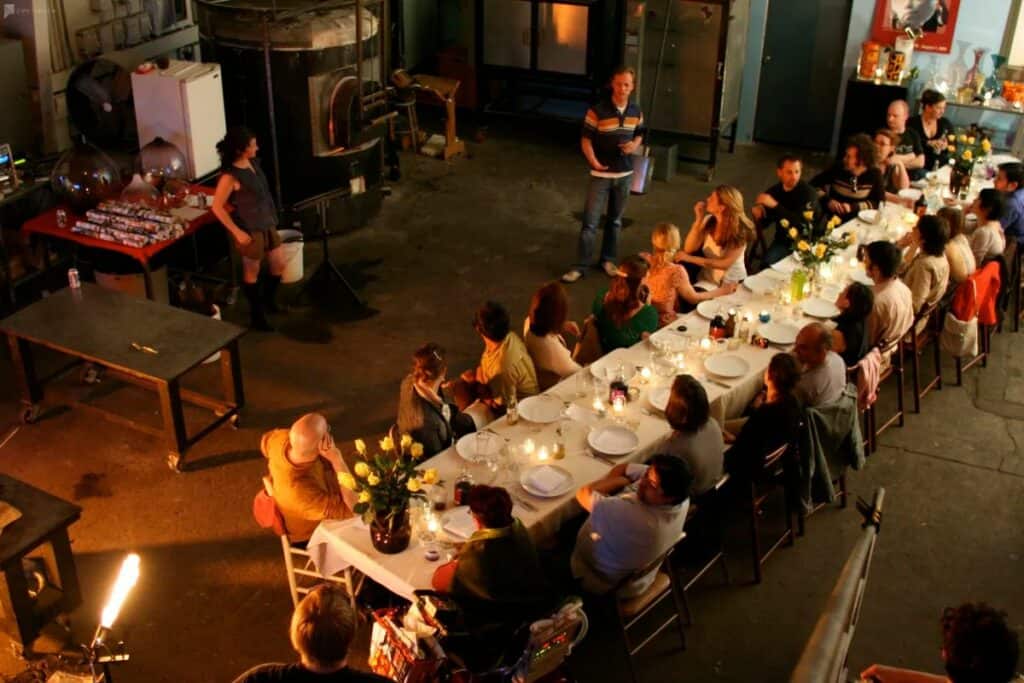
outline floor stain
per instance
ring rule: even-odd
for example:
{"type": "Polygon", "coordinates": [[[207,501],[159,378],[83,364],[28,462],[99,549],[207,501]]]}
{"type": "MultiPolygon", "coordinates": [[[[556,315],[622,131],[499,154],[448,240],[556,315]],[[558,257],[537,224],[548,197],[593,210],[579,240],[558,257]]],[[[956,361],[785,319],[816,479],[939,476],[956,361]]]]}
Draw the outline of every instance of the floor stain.
{"type": "Polygon", "coordinates": [[[113,493],[106,481],[106,474],[90,473],[85,473],[79,481],[75,484],[73,496],[75,500],[82,500],[86,498],[99,498],[112,497],[113,493]]]}

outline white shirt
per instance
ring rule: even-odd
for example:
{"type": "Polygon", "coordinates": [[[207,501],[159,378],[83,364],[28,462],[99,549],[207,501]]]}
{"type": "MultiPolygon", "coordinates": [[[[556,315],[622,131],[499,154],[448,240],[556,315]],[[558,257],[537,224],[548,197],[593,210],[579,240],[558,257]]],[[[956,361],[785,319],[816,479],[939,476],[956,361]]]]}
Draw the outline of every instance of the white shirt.
{"type": "Polygon", "coordinates": [[[978,266],[987,259],[1001,255],[1005,251],[1006,241],[1001,224],[997,221],[988,221],[987,223],[977,228],[971,236],[971,248],[978,266]]]}
{"type": "MultiPolygon", "coordinates": [[[[705,267],[701,272],[699,279],[709,281],[719,285],[724,282],[733,283],[743,282],[747,275],[743,254],[741,253],[727,269],[714,269],[705,267]]],[[[718,259],[724,257],[726,250],[715,241],[713,234],[709,232],[705,237],[702,250],[704,257],[718,259]]]]}
{"type": "Polygon", "coordinates": [[[580,366],[573,360],[564,340],[560,335],[552,333],[540,338],[529,330],[529,318],[524,323],[523,338],[529,354],[539,375],[543,370],[562,379],[580,370],[580,366]]]}
{"type": "Polygon", "coordinates": [[[845,363],[840,355],[831,350],[826,353],[825,361],[820,366],[804,371],[795,389],[795,395],[806,406],[815,407],[831,403],[839,399],[842,395],[847,382],[846,367],[845,363]]]}

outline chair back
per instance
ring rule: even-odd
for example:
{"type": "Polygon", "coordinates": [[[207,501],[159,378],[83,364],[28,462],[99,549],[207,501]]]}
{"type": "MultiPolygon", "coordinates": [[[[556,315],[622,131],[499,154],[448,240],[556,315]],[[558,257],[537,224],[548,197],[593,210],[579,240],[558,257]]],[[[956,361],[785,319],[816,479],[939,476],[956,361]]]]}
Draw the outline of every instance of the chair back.
{"type": "Polygon", "coordinates": [[[681,532],[677,539],[661,554],[656,558],[644,566],[634,570],[628,575],[618,582],[618,583],[611,592],[614,596],[622,589],[635,581],[637,581],[658,570],[666,561],[671,555],[677,546],[686,538],[686,532],[681,532]]]}
{"type": "Polygon", "coordinates": [[[284,519],[273,497],[273,484],[270,476],[264,476],[262,480],[263,486],[254,497],[252,507],[252,513],[256,523],[262,528],[269,529],[282,538],[287,535],[287,531],[284,519]]]}

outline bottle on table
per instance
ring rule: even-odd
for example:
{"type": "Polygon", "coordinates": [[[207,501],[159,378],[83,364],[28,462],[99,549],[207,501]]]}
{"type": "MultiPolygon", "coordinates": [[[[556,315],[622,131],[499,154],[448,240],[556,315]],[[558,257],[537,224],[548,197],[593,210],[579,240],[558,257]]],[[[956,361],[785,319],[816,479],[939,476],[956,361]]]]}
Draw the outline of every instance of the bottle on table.
{"type": "Polygon", "coordinates": [[[459,506],[468,504],[468,494],[473,485],[473,479],[468,470],[463,469],[460,473],[455,482],[453,495],[454,499],[454,506],[459,506]]]}
{"type": "Polygon", "coordinates": [[[513,425],[517,424],[519,418],[517,392],[514,387],[508,399],[508,402],[506,413],[507,421],[509,425],[513,425]]]}

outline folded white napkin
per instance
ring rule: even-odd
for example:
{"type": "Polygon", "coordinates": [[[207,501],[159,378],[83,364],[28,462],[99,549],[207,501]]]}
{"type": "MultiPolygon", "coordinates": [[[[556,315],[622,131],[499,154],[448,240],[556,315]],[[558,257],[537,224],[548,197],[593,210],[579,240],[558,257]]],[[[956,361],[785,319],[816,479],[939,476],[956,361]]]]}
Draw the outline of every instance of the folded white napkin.
{"type": "Polygon", "coordinates": [[[476,530],[476,525],[468,506],[462,506],[452,510],[445,516],[443,524],[443,530],[450,534],[459,538],[466,539],[470,538],[476,530]]]}
{"type": "Polygon", "coordinates": [[[548,494],[560,489],[565,485],[567,477],[562,471],[553,467],[547,465],[543,465],[532,470],[528,476],[529,485],[544,494],[548,494]]]}

